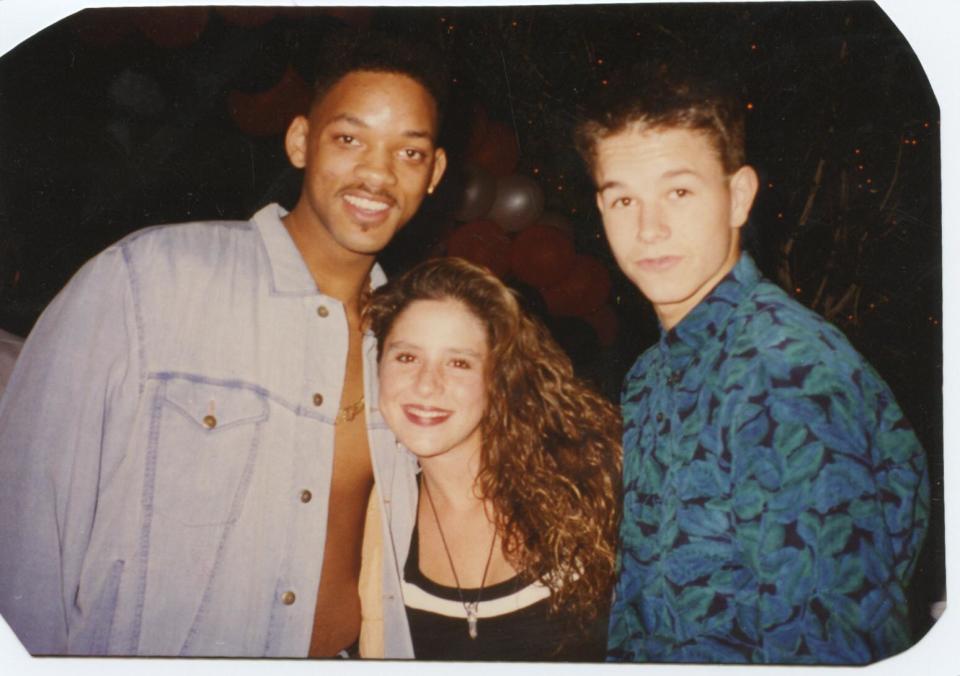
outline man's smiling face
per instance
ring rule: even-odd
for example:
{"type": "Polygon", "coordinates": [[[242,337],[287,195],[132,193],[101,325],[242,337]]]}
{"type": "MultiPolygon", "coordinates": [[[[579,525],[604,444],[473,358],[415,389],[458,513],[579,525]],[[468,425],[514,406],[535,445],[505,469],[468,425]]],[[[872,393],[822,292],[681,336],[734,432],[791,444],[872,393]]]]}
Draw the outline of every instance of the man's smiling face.
{"type": "Polygon", "coordinates": [[[341,78],[312,108],[308,118],[300,117],[293,121],[287,135],[287,151],[293,165],[305,170],[301,204],[317,226],[325,230],[335,247],[346,253],[373,255],[382,250],[415,213],[427,191],[438,183],[446,164],[444,151],[436,147],[437,113],[435,101],[427,90],[415,80],[403,74],[371,71],[354,71],[341,78]]]}

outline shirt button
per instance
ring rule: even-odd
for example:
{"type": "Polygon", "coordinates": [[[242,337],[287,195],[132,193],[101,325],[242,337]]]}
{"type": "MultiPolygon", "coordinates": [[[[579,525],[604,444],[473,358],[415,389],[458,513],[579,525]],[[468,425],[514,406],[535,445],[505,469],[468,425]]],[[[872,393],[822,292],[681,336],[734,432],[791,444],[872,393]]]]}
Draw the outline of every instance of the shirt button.
{"type": "Polygon", "coordinates": [[[304,489],[300,494],[300,498],[301,502],[305,503],[309,503],[312,499],[312,495],[311,491],[304,489]]]}
{"type": "Polygon", "coordinates": [[[322,305],[317,308],[317,314],[322,318],[328,317],[329,313],[328,308],[322,305]]]}
{"type": "Polygon", "coordinates": [[[207,415],[202,420],[203,424],[206,428],[211,429],[215,428],[217,424],[217,420],[215,416],[211,415],[207,415]]]}
{"type": "Polygon", "coordinates": [[[662,412],[658,412],[655,417],[657,422],[662,422],[662,421],[664,417],[662,412]]]}
{"type": "Polygon", "coordinates": [[[323,402],[323,398],[322,394],[316,392],[313,396],[313,404],[316,406],[321,406],[323,402]]]}
{"type": "Polygon", "coordinates": [[[290,591],[285,591],[281,596],[281,600],[284,605],[291,605],[296,601],[296,596],[294,592],[290,591]]]}

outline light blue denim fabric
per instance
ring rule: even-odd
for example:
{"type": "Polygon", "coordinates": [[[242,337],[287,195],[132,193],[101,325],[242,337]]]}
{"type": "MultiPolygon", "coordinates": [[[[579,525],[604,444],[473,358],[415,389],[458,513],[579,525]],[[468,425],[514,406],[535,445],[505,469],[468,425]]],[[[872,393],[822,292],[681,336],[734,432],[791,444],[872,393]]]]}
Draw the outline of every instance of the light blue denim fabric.
{"type": "MultiPolygon", "coordinates": [[[[305,656],[309,644],[325,540],[334,430],[346,362],[347,326],[342,304],[318,292],[301,256],[280,221],[281,208],[269,204],[248,222],[215,222],[159,227],[136,232],[88,262],[43,314],[26,343],[0,407],[0,612],[32,654],[305,656]]],[[[370,333],[363,338],[367,426],[384,527],[384,616],[386,656],[413,657],[399,586],[399,563],[406,559],[416,502],[415,460],[397,444],[377,409],[376,341],[370,333]]],[[[383,272],[374,268],[373,284],[383,283],[383,272]]]]}

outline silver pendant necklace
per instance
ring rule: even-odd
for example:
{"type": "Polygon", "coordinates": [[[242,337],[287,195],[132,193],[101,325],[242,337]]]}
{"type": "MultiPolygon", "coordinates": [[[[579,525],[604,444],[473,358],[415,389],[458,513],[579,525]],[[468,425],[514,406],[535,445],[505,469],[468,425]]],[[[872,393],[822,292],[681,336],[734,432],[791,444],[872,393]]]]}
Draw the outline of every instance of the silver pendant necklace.
{"type": "Polygon", "coordinates": [[[468,601],[464,600],[463,592],[440,522],[427,482],[424,476],[422,483],[436,524],[440,535],[442,544],[455,581],[460,600],[465,610],[468,628],[468,633],[471,639],[476,639],[478,635],[478,610],[494,548],[497,537],[497,533],[495,528],[481,582],[475,601],[468,601]]]}

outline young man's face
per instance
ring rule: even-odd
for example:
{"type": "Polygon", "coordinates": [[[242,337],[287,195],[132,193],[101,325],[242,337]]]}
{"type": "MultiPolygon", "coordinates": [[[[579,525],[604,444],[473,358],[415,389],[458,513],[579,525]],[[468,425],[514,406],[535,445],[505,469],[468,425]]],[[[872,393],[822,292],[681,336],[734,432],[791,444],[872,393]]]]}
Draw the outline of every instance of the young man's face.
{"type": "Polygon", "coordinates": [[[314,104],[308,118],[300,116],[292,122],[287,134],[286,147],[292,165],[305,170],[302,194],[297,208],[327,235],[335,247],[345,253],[372,255],[383,249],[402,226],[414,215],[427,191],[438,183],[446,166],[445,152],[435,145],[438,121],[435,100],[421,84],[402,74],[366,71],[357,71],[348,74],[335,83],[321,100],[314,104]]]}
{"type": "Polygon", "coordinates": [[[598,188],[597,200],[610,246],[621,269],[652,303],[663,327],[670,329],[701,301],[735,264],[739,255],[739,229],[746,221],[757,187],[756,173],[746,165],[730,176],[726,175],[716,149],[704,133],[685,129],[639,129],[634,127],[597,141],[594,172],[598,188]]]}

